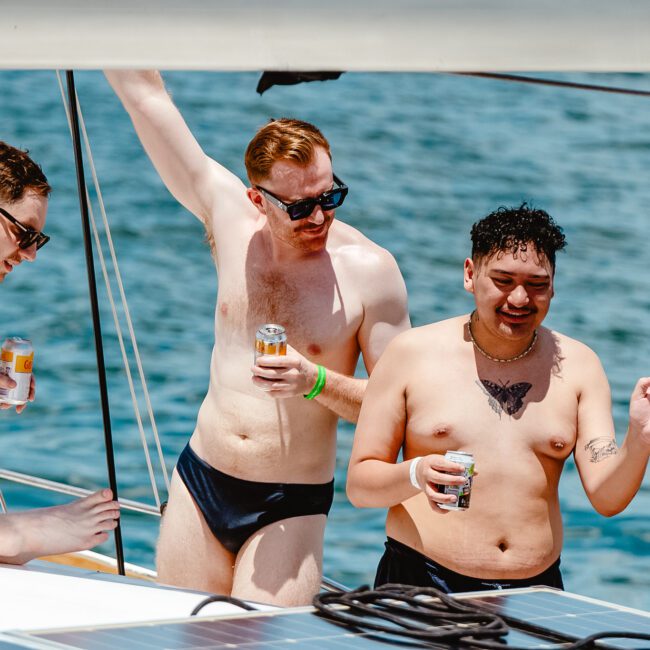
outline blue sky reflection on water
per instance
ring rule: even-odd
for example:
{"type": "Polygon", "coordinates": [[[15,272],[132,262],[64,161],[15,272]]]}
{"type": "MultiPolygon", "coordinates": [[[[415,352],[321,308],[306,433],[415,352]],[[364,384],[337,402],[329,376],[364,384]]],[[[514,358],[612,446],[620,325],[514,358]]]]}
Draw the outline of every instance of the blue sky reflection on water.
{"type": "MultiPolygon", "coordinates": [[[[415,326],[470,310],[472,301],[462,288],[462,270],[471,223],[496,207],[527,201],[550,212],[565,229],[570,246],[558,259],[555,298],[547,324],[588,344],[598,352],[612,384],[614,413],[620,440],[625,432],[628,396],[638,376],[650,373],[647,318],[650,311],[648,228],[650,145],[650,102],[646,99],[426,74],[344,74],[339,81],[274,88],[260,98],[254,91],[257,73],[172,73],[165,77],[194,134],[208,153],[244,178],[243,151],[254,130],[272,116],[291,115],[317,123],[331,141],[336,172],[350,187],[350,196],[338,215],[393,252],[406,279],[415,326]]],[[[35,343],[39,399],[21,416],[3,413],[0,419],[2,466],[93,489],[106,483],[94,353],[73,164],[67,127],[54,72],[0,72],[0,138],[31,150],[54,186],[46,230],[53,238],[34,265],[25,265],[2,285],[3,332],[29,334],[35,343]]],[[[212,340],[217,277],[199,223],[172,200],[140,148],[128,119],[100,73],[78,72],[77,83],[169,470],[193,428],[198,407],[206,389],[212,340]]],[[[563,567],[567,589],[650,610],[650,485],[647,479],[634,502],[620,515],[609,520],[595,514],[584,495],[574,465],[568,461],[560,489],[566,531],[563,567]]],[[[331,577],[352,585],[370,582],[384,541],[382,510],[354,510],[344,494],[345,473],[354,427],[341,423],[337,471],[337,494],[327,531],[325,569],[331,577]]],[[[153,501],[110,312],[101,307],[121,496],[153,501]]],[[[123,522],[127,560],[151,565],[157,522],[127,514],[123,522]]],[[[13,508],[61,502],[60,497],[6,484],[2,487],[13,508]]],[[[650,75],[563,75],[578,81],[650,89],[650,75]]]]}

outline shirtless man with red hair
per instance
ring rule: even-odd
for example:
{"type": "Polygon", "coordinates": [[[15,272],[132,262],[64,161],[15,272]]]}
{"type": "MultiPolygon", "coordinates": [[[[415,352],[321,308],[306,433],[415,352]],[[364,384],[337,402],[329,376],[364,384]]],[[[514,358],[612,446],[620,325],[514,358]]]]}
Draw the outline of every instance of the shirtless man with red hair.
{"type": "Polygon", "coordinates": [[[283,605],[307,604],[320,587],[325,519],[332,503],[338,417],[356,421],[367,380],[353,377],[360,353],[370,374],[389,340],[409,326],[405,285],[393,257],[349,225],[335,219],[335,211],[344,201],[348,188],[333,170],[330,145],[314,125],[294,119],[273,120],[257,132],[246,151],[247,184],[207,155],[197,143],[165,89],[157,72],[113,71],[106,75],[123,103],[152,162],[173,196],[204,224],[219,277],[215,322],[215,341],[210,368],[210,384],[198,414],[196,426],[173,475],[168,506],[162,521],[157,560],[159,579],[173,584],[283,605]],[[251,370],[255,332],[264,323],[278,323],[286,329],[289,346],[287,356],[261,356],[251,370]]]}

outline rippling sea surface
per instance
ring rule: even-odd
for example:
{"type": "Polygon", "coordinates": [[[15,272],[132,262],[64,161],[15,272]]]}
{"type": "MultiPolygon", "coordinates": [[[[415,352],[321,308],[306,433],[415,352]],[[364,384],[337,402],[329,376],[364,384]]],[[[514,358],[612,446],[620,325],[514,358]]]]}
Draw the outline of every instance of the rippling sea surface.
{"type": "MultiPolygon", "coordinates": [[[[412,323],[418,325],[471,310],[472,303],[461,284],[471,224],[497,206],[528,202],[549,211],[564,228],[570,246],[558,259],[555,299],[546,324],[588,344],[599,354],[610,380],[619,443],[626,432],[628,398],[637,377],[650,374],[650,243],[650,103],[648,99],[440,75],[344,74],[339,81],[273,88],[261,97],[254,92],[258,74],[170,73],[165,78],[192,131],[209,154],[244,178],[243,152],[255,129],[271,117],[294,116],[317,123],[331,141],[336,172],[350,187],[349,199],[336,214],[394,253],[407,283],[412,323]]],[[[55,73],[48,71],[0,72],[0,139],[30,150],[54,186],[46,230],[52,239],[35,264],[25,264],[0,287],[0,334],[28,335],[35,344],[38,398],[22,415],[0,412],[0,467],[93,489],[107,484],[95,354],[70,137],[55,73]]],[[[125,113],[100,73],[77,73],[77,85],[168,469],[186,443],[207,386],[217,279],[200,224],[171,198],[144,155],[125,113]]],[[[568,460],[560,487],[565,529],[563,568],[567,590],[650,610],[650,483],[647,478],[633,502],[622,514],[607,520],[594,512],[584,494],[574,463],[568,460]]],[[[371,581],[384,542],[383,510],[355,510],[346,499],[344,484],[354,427],[340,423],[336,497],[326,533],[325,573],[351,587],[371,581]]],[[[106,290],[99,288],[120,496],[154,503],[106,290]]],[[[158,519],[124,513],[123,532],[126,560],[152,567],[158,519]]],[[[11,509],[63,503],[67,497],[2,482],[11,509]]],[[[563,75],[582,82],[650,89],[649,75],[563,75]]]]}

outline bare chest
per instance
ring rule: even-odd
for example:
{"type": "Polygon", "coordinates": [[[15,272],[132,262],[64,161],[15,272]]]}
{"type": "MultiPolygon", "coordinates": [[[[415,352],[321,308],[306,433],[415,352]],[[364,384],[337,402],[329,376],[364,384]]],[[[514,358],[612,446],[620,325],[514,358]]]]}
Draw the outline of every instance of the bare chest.
{"type": "Polygon", "coordinates": [[[324,357],[334,349],[356,348],[356,333],[362,321],[363,307],[359,293],[347,281],[343,272],[334,268],[330,263],[298,265],[292,269],[279,269],[261,259],[257,262],[250,262],[234,273],[220,272],[216,319],[217,331],[252,341],[259,326],[265,323],[277,323],[285,328],[289,344],[312,358],[324,357]]]}
{"type": "Polygon", "coordinates": [[[507,457],[513,449],[520,454],[528,453],[559,459],[565,459],[574,449],[576,434],[577,396],[559,377],[541,377],[501,374],[497,376],[458,372],[451,382],[436,381],[426,386],[421,384],[411,387],[407,401],[406,444],[419,454],[426,453],[443,453],[449,449],[498,451],[507,457]]]}

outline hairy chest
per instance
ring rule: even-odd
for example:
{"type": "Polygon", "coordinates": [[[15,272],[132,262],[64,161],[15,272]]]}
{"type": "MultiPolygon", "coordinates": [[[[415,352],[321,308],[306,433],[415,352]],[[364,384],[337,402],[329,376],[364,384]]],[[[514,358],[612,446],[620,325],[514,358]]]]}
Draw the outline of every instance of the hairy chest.
{"type": "Polygon", "coordinates": [[[216,318],[217,332],[222,332],[252,341],[259,326],[265,323],[278,323],[286,329],[288,343],[303,353],[313,358],[324,357],[332,349],[356,347],[356,333],[362,321],[363,309],[362,298],[357,288],[347,280],[344,272],[335,268],[329,260],[318,263],[298,265],[287,268],[277,268],[261,260],[244,265],[238,272],[227,274],[221,272],[218,296],[216,318]]]}

